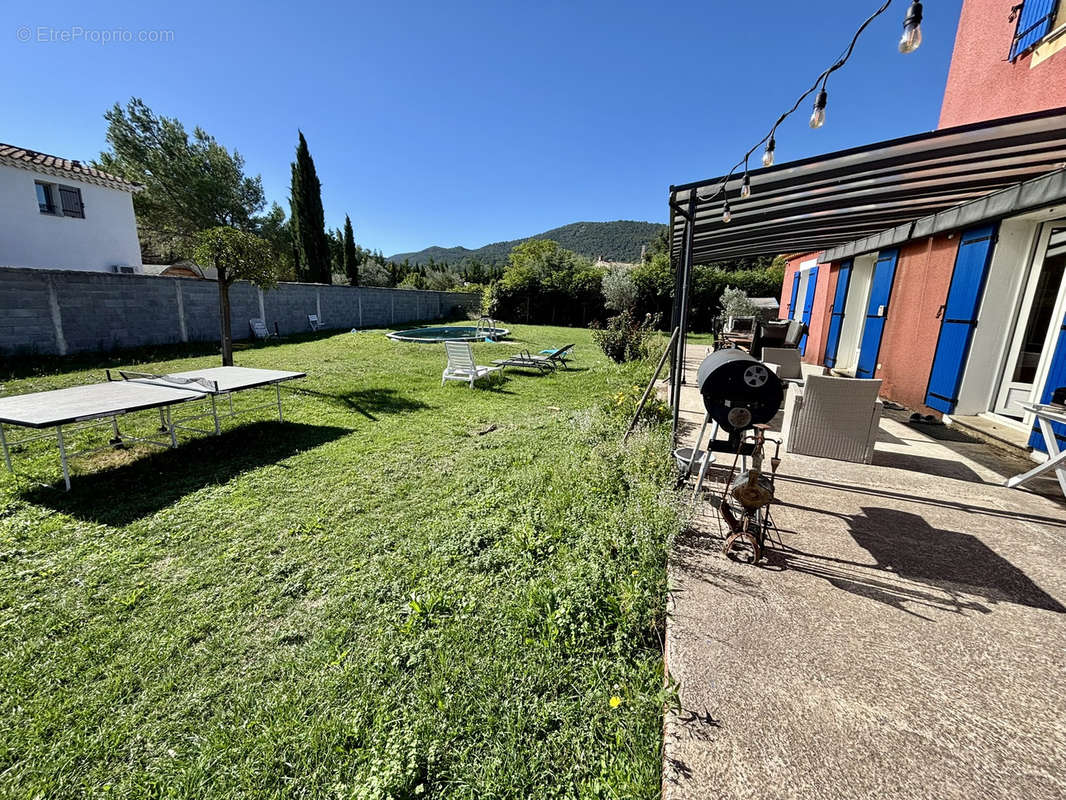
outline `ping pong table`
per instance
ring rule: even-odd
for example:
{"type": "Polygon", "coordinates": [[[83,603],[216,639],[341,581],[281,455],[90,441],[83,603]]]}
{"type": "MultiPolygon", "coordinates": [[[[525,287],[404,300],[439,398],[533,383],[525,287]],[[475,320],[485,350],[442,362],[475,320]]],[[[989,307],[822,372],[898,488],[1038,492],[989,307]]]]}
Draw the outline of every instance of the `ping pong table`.
{"type": "Polygon", "coordinates": [[[8,470],[14,473],[10,447],[52,437],[52,432],[42,432],[9,440],[4,430],[4,425],[46,431],[54,429],[65,486],[70,489],[69,458],[133,442],[176,448],[178,431],[220,435],[222,419],[258,409],[276,406],[279,420],[284,422],[280,383],[305,377],[306,373],[241,367],[215,367],[161,375],[117,370],[117,377],[107,370],[107,382],[0,398],[0,444],[8,470]],[[167,437],[165,441],[126,434],[119,429],[119,417],[135,412],[157,409],[160,419],[159,432],[167,437]],[[68,452],[64,427],[70,433],[110,424],[113,436],[106,446],[68,452]],[[238,392],[274,387],[274,397],[270,403],[235,410],[232,396],[238,392]],[[206,401],[207,411],[191,416],[176,419],[173,408],[194,401],[206,401]],[[213,423],[210,429],[194,427],[189,424],[206,418],[213,423]],[[219,409],[219,399],[228,400],[228,408],[219,409]]]}

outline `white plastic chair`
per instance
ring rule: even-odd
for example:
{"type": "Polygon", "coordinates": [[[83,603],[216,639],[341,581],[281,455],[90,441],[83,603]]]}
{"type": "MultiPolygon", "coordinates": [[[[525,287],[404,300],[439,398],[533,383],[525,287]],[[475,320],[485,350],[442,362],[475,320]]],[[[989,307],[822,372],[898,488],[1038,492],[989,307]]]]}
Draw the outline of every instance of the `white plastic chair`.
{"type": "Polygon", "coordinates": [[[471,344],[467,342],[444,342],[448,363],[442,374],[442,386],[449,380],[458,380],[469,384],[472,389],[476,380],[500,371],[501,367],[491,367],[476,365],[471,344]]]}
{"type": "Polygon", "coordinates": [[[809,375],[802,385],[790,384],[786,398],[782,432],[788,453],[806,455],[868,464],[872,461],[883,404],[878,397],[881,379],[858,379],[813,375],[809,375]]]}

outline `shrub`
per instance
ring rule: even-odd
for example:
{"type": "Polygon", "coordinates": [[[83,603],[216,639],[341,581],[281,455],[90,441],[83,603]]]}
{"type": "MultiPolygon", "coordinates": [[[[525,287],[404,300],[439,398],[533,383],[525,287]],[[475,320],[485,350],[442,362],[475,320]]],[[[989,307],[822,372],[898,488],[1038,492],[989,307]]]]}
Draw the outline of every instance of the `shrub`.
{"type": "MultiPolygon", "coordinates": [[[[645,387],[634,385],[611,396],[606,405],[606,412],[613,416],[619,416],[625,419],[631,419],[636,412],[644,391],[645,387]]],[[[670,407],[653,392],[647,400],[641,412],[639,420],[643,424],[654,425],[659,424],[671,418],[670,407]]]]}
{"type": "Polygon", "coordinates": [[[649,313],[643,324],[639,323],[631,311],[627,310],[609,319],[605,329],[594,329],[592,335],[595,342],[607,356],[616,362],[621,363],[642,358],[646,355],[646,341],[653,333],[658,320],[649,313]]]}

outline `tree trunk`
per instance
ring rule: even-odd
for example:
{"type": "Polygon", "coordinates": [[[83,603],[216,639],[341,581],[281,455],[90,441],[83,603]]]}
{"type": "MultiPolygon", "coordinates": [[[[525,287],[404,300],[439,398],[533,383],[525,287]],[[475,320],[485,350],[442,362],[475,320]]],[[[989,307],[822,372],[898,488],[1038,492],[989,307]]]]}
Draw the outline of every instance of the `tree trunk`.
{"type": "Polygon", "coordinates": [[[222,366],[233,366],[232,347],[232,337],[230,313],[230,303],[228,294],[229,282],[225,277],[224,269],[218,269],[219,306],[222,353],[222,366]]]}

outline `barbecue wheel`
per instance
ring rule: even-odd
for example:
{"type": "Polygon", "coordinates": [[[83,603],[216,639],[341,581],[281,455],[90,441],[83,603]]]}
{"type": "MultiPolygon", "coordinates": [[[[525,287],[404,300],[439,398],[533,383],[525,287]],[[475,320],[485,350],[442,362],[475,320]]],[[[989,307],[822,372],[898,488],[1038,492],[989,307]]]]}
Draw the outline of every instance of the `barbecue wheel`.
{"type": "Polygon", "coordinates": [[[723,554],[735,560],[752,564],[756,564],[761,559],[761,549],[757,537],[749,531],[749,523],[751,518],[746,516],[743,523],[742,529],[730,535],[726,540],[723,547],[723,554]]]}

